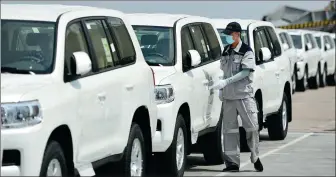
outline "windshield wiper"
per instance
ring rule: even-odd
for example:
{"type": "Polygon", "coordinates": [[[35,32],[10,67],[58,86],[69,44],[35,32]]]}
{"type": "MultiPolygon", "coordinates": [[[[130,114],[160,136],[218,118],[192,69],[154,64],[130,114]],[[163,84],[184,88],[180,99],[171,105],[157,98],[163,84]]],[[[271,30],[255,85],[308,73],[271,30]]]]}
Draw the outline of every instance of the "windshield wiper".
{"type": "Polygon", "coordinates": [[[9,67],[1,67],[1,73],[10,73],[25,74],[34,74],[33,72],[26,70],[21,70],[17,68],[9,67]]]}

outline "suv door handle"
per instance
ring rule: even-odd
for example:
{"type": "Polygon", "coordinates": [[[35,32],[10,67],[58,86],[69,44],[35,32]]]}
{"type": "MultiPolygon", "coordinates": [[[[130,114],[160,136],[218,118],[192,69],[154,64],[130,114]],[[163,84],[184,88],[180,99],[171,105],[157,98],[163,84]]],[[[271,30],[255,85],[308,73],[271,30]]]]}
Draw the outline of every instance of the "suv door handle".
{"type": "Polygon", "coordinates": [[[281,71],[284,71],[286,69],[282,68],[281,67],[281,71]]]}
{"type": "Polygon", "coordinates": [[[106,93],[104,92],[97,94],[98,99],[100,102],[104,102],[106,99],[106,93]]]}
{"type": "Polygon", "coordinates": [[[277,77],[281,74],[279,72],[275,72],[275,74],[277,77]]]}
{"type": "Polygon", "coordinates": [[[134,87],[134,85],[128,84],[130,85],[126,85],[125,88],[128,90],[132,90],[134,87]]]}

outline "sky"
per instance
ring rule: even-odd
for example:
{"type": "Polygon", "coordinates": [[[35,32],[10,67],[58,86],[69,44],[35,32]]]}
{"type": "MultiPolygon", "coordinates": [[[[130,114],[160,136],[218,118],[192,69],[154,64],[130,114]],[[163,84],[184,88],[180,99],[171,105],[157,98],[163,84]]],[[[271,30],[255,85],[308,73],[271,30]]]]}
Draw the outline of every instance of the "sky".
{"type": "Polygon", "coordinates": [[[211,18],[230,18],[253,19],[260,20],[265,15],[273,11],[282,6],[287,5],[307,10],[319,10],[323,9],[330,2],[321,0],[315,1],[241,1],[14,1],[1,1],[1,4],[15,3],[34,4],[53,4],[80,5],[110,8],[122,11],[126,13],[140,12],[149,13],[180,13],[194,15],[205,16],[211,18]]]}

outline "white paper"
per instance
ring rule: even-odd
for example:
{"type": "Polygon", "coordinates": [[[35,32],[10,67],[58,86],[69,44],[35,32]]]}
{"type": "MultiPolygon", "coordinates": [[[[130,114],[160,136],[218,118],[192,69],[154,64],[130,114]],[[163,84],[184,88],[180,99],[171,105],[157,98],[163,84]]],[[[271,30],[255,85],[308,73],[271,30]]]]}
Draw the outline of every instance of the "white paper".
{"type": "Polygon", "coordinates": [[[106,58],[108,62],[112,62],[113,61],[112,58],[109,45],[108,46],[108,42],[106,38],[102,38],[101,40],[103,45],[106,56],[106,58]]]}
{"type": "Polygon", "coordinates": [[[34,27],[32,29],[34,33],[39,33],[39,32],[38,28],[34,27]]]}
{"type": "Polygon", "coordinates": [[[110,44],[110,46],[113,54],[114,51],[115,53],[115,48],[113,43],[110,44]]]}

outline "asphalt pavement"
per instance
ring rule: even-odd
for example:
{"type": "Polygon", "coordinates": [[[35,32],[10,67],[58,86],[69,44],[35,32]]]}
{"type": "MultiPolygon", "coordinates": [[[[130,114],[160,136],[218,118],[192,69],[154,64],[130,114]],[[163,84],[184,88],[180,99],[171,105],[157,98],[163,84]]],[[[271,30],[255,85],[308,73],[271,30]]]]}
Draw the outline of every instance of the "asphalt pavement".
{"type": "MultiPolygon", "coordinates": [[[[250,162],[250,153],[241,153],[241,171],[234,173],[225,173],[221,172],[225,165],[215,165],[211,166],[206,164],[202,154],[191,154],[188,158],[187,163],[187,168],[185,172],[185,176],[314,176],[335,176],[335,97],[336,87],[326,87],[315,90],[309,90],[305,92],[296,92],[293,96],[293,120],[289,125],[289,131],[285,140],[279,141],[272,141],[268,139],[267,130],[262,130],[260,138],[260,157],[264,167],[264,172],[256,172],[253,166],[250,162]]],[[[96,171],[97,176],[113,176],[113,169],[111,164],[96,171]]],[[[155,176],[160,176],[160,174],[155,174],[155,176]]]]}

